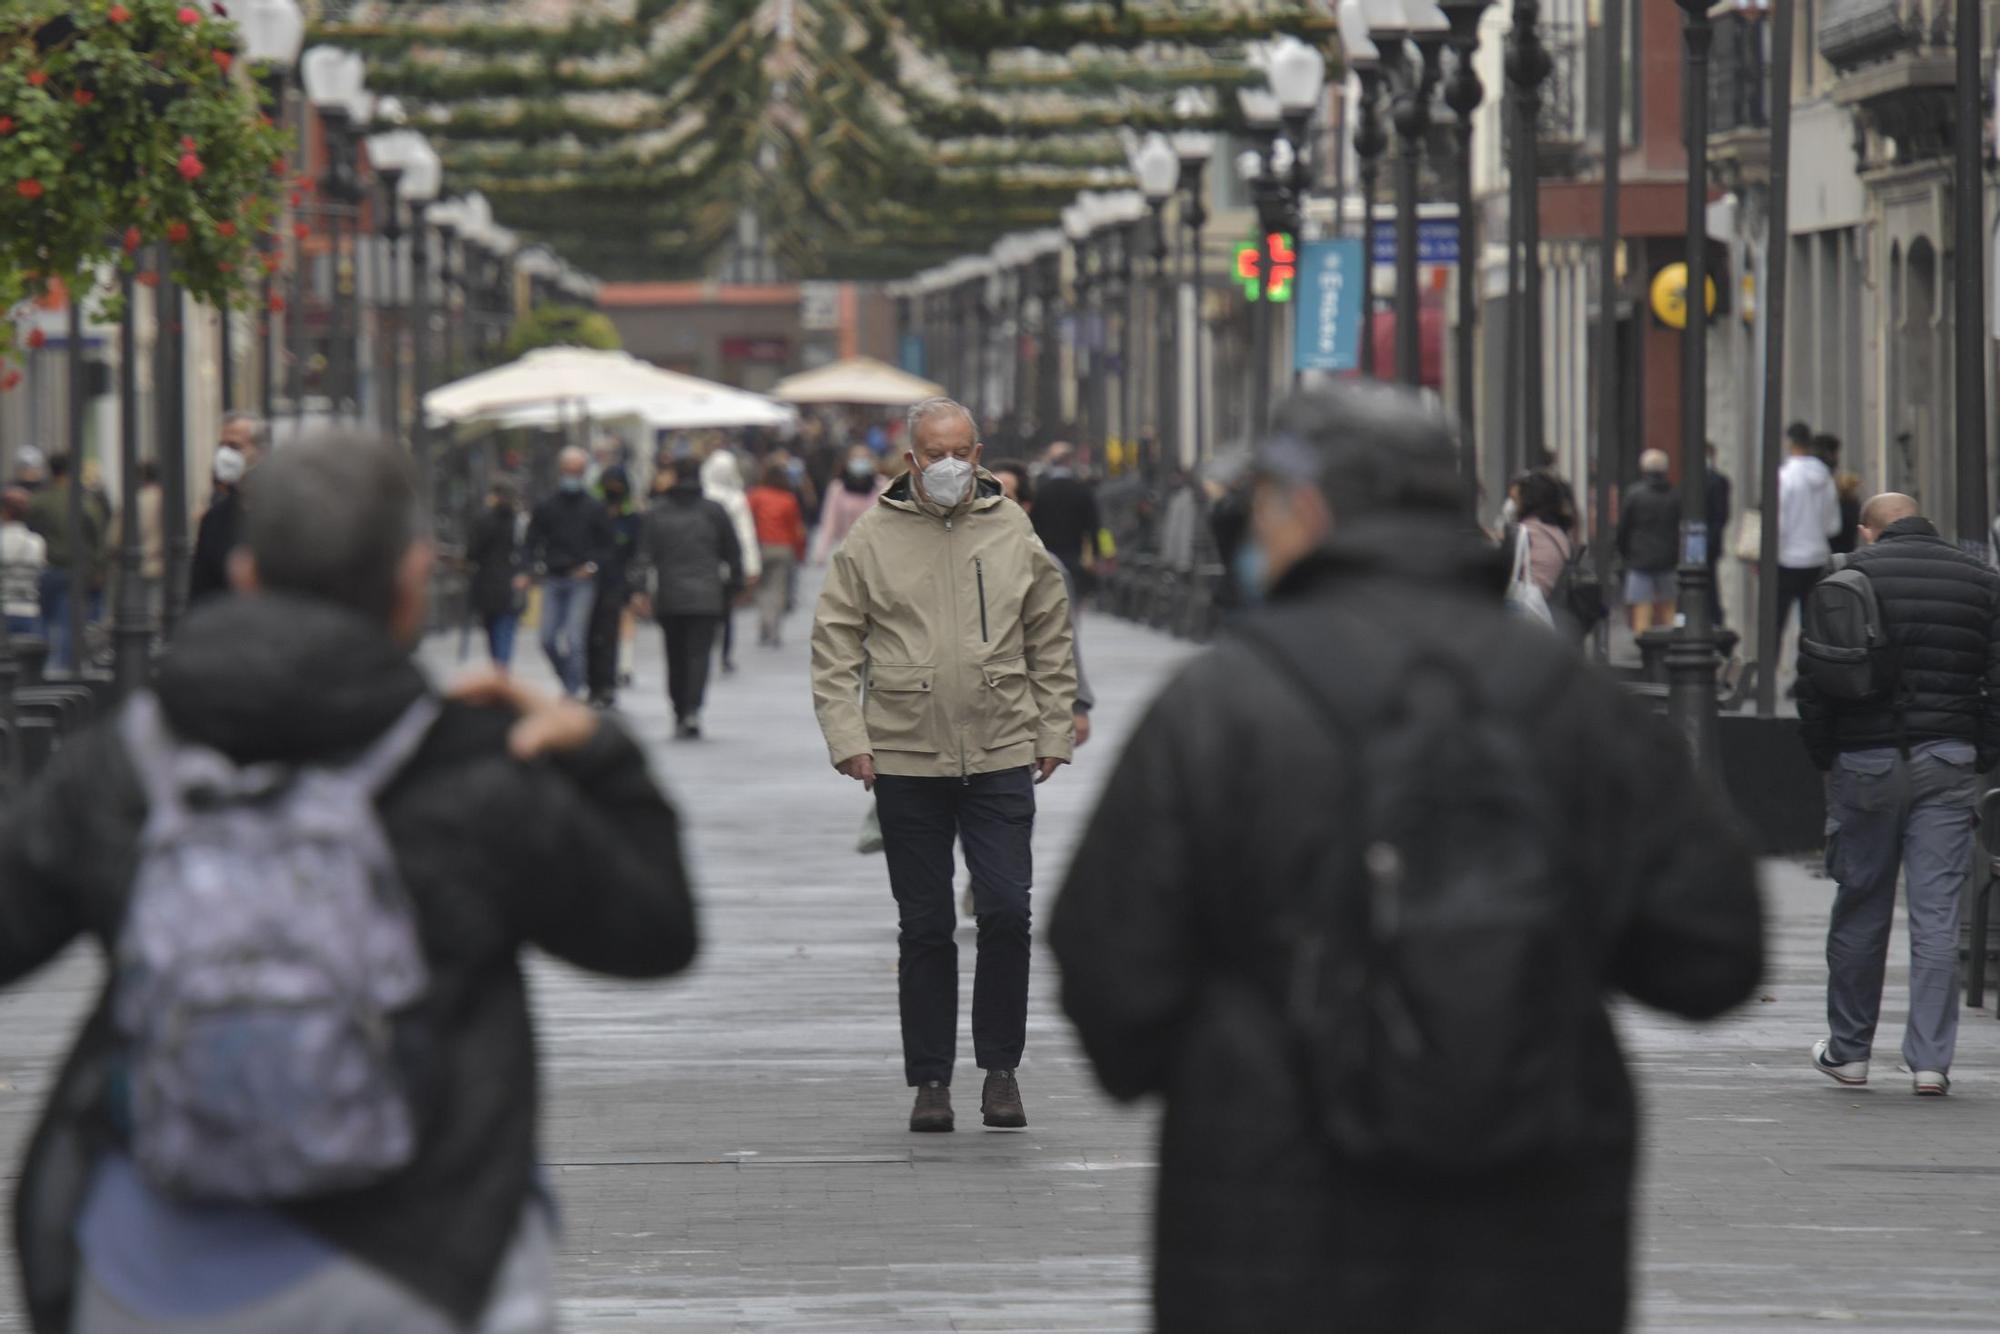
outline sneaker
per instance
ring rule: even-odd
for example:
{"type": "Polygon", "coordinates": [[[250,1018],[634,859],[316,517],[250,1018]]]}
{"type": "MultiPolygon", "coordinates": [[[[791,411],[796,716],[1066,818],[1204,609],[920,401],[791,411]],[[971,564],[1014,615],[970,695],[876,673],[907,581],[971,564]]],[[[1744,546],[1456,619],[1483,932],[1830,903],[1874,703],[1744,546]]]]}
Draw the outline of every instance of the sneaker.
{"type": "Polygon", "coordinates": [[[683,741],[698,740],[702,739],[702,728],[698,717],[683,720],[676,725],[675,738],[683,741]]]}
{"type": "Polygon", "coordinates": [[[954,1131],[954,1116],[951,1105],[949,1087],[940,1082],[932,1081],[921,1086],[918,1090],[909,1125],[911,1131],[917,1133],[948,1133],[954,1131]]]}
{"type": "Polygon", "coordinates": [[[990,1128],[1017,1129],[1025,1128],[1028,1123],[1014,1070],[996,1070],[988,1071],[982,1097],[982,1111],[985,1126],[990,1128]]]}
{"type": "Polygon", "coordinates": [[[1913,1091],[1916,1096],[1925,1097],[1942,1097],[1948,1095],[1950,1084],[1948,1076],[1944,1072],[1928,1071],[1916,1071],[1913,1075],[1913,1091]]]}
{"type": "Polygon", "coordinates": [[[1822,1073],[1844,1085],[1855,1086],[1865,1085],[1868,1081],[1868,1064],[1866,1060],[1856,1062],[1836,1063],[1827,1058],[1831,1039],[1822,1039],[1814,1044],[1812,1051],[1814,1067],[1822,1073]]]}

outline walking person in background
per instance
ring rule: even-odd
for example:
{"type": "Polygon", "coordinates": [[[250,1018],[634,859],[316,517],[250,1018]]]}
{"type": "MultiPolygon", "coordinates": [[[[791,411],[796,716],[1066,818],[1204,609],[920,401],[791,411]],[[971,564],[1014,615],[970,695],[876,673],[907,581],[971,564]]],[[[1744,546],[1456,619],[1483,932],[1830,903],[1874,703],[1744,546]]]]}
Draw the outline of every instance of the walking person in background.
{"type": "Polygon", "coordinates": [[[1842,531],[1838,490],[1828,465],[1814,450],[1812,433],[1804,422],[1794,422],[1787,430],[1788,455],[1779,473],[1778,518],[1779,525],[1778,632],[1782,640],[1796,606],[1802,610],[1805,599],[1822,575],[1832,556],[1832,539],[1842,531]]]}
{"type": "Polygon", "coordinates": [[[1094,573],[1101,520],[1095,487],[1076,472],[1073,446],[1060,442],[1050,445],[1045,457],[1045,467],[1036,484],[1032,517],[1037,534],[1067,572],[1073,594],[1088,594],[1094,573]]]}
{"type": "MultiPolygon", "coordinates": [[[[1089,742],[1092,732],[1091,716],[1096,701],[1085,668],[1077,617],[1077,590],[1064,568],[1066,590],[1070,598],[1070,625],[1072,637],[1072,653],[1078,685],[1072,711],[1075,746],[1081,747],[1089,742]]],[[[998,460],[988,468],[998,480],[1007,499],[1017,504],[1032,518],[1037,501],[1035,485],[1028,465],[1015,460],[998,460]]]]}
{"type": "Polygon", "coordinates": [[[601,708],[614,707],[619,684],[623,625],[631,597],[630,570],[645,518],[633,501],[630,476],[624,467],[612,464],[600,473],[597,484],[612,536],[599,563],[587,642],[587,682],[592,705],[601,708]]]}
{"type": "Polygon", "coordinates": [[[694,457],[685,453],[661,461],[656,477],[665,485],[657,491],[643,522],[632,573],[636,606],[657,619],[665,641],[667,693],[675,716],[677,740],[698,740],[703,736],[702,715],[711,664],[724,617],[743,587],[743,557],[733,521],[721,506],[705,497],[694,457]]]}
{"type": "Polygon", "coordinates": [[[4,610],[10,636],[41,637],[45,634],[41,606],[42,577],[47,564],[47,542],[31,530],[26,522],[33,497],[21,487],[10,487],[0,494],[0,605],[4,610]]]}
{"type": "Polygon", "coordinates": [[[1625,597],[1634,634],[1674,623],[1676,597],[1675,572],[1679,556],[1682,509],[1679,494],[1669,479],[1670,460],[1664,451],[1650,448],[1641,455],[1641,478],[1625,494],[1617,529],[1617,551],[1625,565],[1625,597]]]}
{"type": "Polygon", "coordinates": [[[478,617],[486,636],[490,661],[500,672],[510,670],[518,625],[530,583],[519,535],[519,494],[512,482],[497,479],[489,489],[486,507],[472,525],[466,556],[471,568],[470,596],[473,614],[478,617]]]}
{"type": "Polygon", "coordinates": [[[1853,690],[1846,660],[1821,656],[1813,603],[1846,592],[1833,586],[1808,596],[1796,691],[1804,741],[1815,764],[1829,773],[1827,871],[1838,884],[1827,938],[1829,1035],[1813,1047],[1814,1067],[1843,1085],[1867,1084],[1900,877],[1904,880],[1910,936],[1910,1003],[1901,1053],[1918,1096],[1944,1096],[1949,1090],[1958,1024],[1960,899],[1971,870],[1980,775],[2000,762],[2000,574],[1941,535],[1910,497],[1891,493],[1869,500],[1860,519],[1861,544],[1837,579],[1864,578],[1876,600],[1888,650],[1863,690],[1853,690]]]}
{"type": "Polygon", "coordinates": [[[823,566],[846,539],[855,522],[872,509],[890,480],[879,470],[876,457],[866,445],[856,445],[849,450],[838,480],[828,488],[817,533],[813,545],[813,564],[823,566]]]}
{"type": "Polygon", "coordinates": [[[1521,473],[1509,489],[1520,539],[1527,543],[1527,570],[1536,587],[1553,607],[1563,572],[1576,552],[1575,517],[1567,488],[1555,474],[1544,468],[1521,473]]]}
{"type": "Polygon", "coordinates": [[[1062,971],[1063,1004],[1104,1087],[1118,1099],[1163,1098],[1153,1282],[1155,1327],[1168,1334],[1263,1334],[1276,1330],[1610,1334],[1627,1320],[1637,1130],[1633,1091],[1605,1003],[1609,990],[1689,1018],[1713,1017],[1754,993],[1762,961],[1756,862],[1672,738],[1570,646],[1504,606],[1505,558],[1477,528],[1453,433],[1411,393],[1385,386],[1306,394],[1280,407],[1272,436],[1250,458],[1254,588],[1235,632],[1186,667],[1152,704],[1105,790],[1057,900],[1050,939],[1062,971]]]}
{"type": "Polygon", "coordinates": [[[1840,464],[1843,446],[1839,438],[1829,434],[1821,434],[1813,436],[1813,451],[1833,476],[1839,510],[1839,531],[1828,541],[1831,555],[1842,555],[1854,553],[1860,545],[1859,522],[1863,501],[1860,477],[1854,473],[1841,471],[1840,464]]]}
{"type": "Polygon", "coordinates": [[[33,494],[27,519],[28,526],[45,541],[47,560],[41,579],[41,613],[50,647],[49,666],[67,671],[77,663],[79,646],[72,644],[70,610],[72,596],[87,597],[88,590],[73,588],[74,566],[79,559],[87,574],[98,567],[105,535],[94,506],[81,504],[81,526],[73,535],[70,508],[71,487],[78,485],[68,453],[58,453],[48,458],[49,483],[33,494]]]}
{"type": "Polygon", "coordinates": [[[1707,524],[1706,553],[1710,608],[1713,625],[1719,629],[1725,624],[1718,565],[1723,549],[1733,506],[1733,481],[1719,469],[1719,453],[1716,445],[1711,441],[1707,446],[1705,516],[1707,524]]]}
{"type": "Polygon", "coordinates": [[[771,648],[782,647],[782,625],[786,615],[786,592],[798,564],[806,554],[807,533],[796,495],[789,489],[783,466],[767,462],[759,485],[749,491],[746,499],[754,520],[762,567],[762,577],[756,589],[760,645],[771,648]]]}
{"type": "Polygon", "coordinates": [[[1062,575],[1019,508],[1006,501],[999,482],[979,468],[981,445],[970,410],[950,399],[932,398],[909,409],[907,467],[834,554],[814,622],[812,690],[833,768],[874,793],[899,923],[898,986],[906,1083],[918,1092],[909,1123],[912,1132],[949,1132],[956,1125],[950,1099],[957,1049],[959,976],[953,887],[955,846],[962,843],[972,875],[978,926],[972,1029],[977,1065],[987,1072],[981,1112],[987,1127],[1018,1128],[1028,1123],[1016,1074],[1026,1044],[1035,787],[1070,760],[1076,679],[1062,575]]]}
{"type": "Polygon", "coordinates": [[[725,674],[733,674],[737,670],[734,652],[735,600],[742,590],[755,587],[762,576],[761,551],[755,523],[748,504],[740,465],[732,451],[720,446],[705,459],[700,472],[702,494],[722,508],[731,521],[742,557],[741,568],[736,581],[736,592],[723,610],[721,625],[721,660],[725,674]]]}
{"type": "Polygon", "coordinates": [[[573,698],[585,694],[586,650],[598,563],[607,557],[613,541],[611,525],[603,505],[587,490],[590,455],[580,447],[569,447],[558,456],[559,490],[535,508],[527,535],[528,561],[541,578],[541,644],[566,693],[573,698]]]}

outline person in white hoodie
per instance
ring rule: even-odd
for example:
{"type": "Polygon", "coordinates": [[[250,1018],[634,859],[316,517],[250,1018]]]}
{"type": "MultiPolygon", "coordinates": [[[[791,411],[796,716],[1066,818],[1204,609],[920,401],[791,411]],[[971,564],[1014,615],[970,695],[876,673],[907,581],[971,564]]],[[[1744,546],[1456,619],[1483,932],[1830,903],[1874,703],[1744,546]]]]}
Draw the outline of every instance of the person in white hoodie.
{"type": "MultiPolygon", "coordinates": [[[[733,452],[725,447],[717,447],[704,462],[700,476],[704,495],[722,508],[731,518],[743,555],[743,572],[747,587],[754,588],[761,575],[761,558],[752,511],[749,506],[740,466],[733,452]]],[[[732,675],[736,669],[734,654],[734,605],[724,609],[721,641],[723,672],[732,675]]]]}
{"type": "Polygon", "coordinates": [[[1812,448],[1812,431],[1802,422],[1794,422],[1787,430],[1788,456],[1779,473],[1778,511],[1779,531],[1778,576],[1780,637],[1784,635],[1795,604],[1803,614],[1804,599],[1822,576],[1832,557],[1831,540],[1842,531],[1838,488],[1830,469],[1812,448]]]}
{"type": "Polygon", "coordinates": [[[40,579],[47,562],[45,540],[28,528],[26,520],[31,498],[28,490],[10,486],[0,498],[0,597],[10,635],[39,637],[43,632],[40,598],[40,579]]]}

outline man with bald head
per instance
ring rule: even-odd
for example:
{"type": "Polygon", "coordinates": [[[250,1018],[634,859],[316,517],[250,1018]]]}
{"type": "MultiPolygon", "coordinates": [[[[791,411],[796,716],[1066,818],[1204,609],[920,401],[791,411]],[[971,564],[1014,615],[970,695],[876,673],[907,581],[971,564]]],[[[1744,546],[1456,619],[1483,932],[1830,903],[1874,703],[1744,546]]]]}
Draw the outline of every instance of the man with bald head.
{"type": "MultiPolygon", "coordinates": [[[[1836,698],[1814,677],[1802,646],[1798,701],[1806,744],[1815,763],[1828,772],[1828,872],[1839,883],[1828,936],[1828,1036],[1813,1047],[1814,1067],[1843,1085],[1866,1084],[1880,1007],[1899,873],[1904,877],[1911,938],[1910,1004],[1902,1055],[1920,1097],[1947,1094],[1957,1026],[1959,898],[1971,865],[1979,774],[2000,760],[2000,574],[1941,535],[1911,497],[1890,492],[1869,500],[1860,517],[1861,549],[1835,565],[1862,573],[1876,598],[1888,652],[1876,675],[1882,686],[1866,698],[1836,698]]],[[[1840,597],[1830,580],[1809,597],[1840,597]]]]}

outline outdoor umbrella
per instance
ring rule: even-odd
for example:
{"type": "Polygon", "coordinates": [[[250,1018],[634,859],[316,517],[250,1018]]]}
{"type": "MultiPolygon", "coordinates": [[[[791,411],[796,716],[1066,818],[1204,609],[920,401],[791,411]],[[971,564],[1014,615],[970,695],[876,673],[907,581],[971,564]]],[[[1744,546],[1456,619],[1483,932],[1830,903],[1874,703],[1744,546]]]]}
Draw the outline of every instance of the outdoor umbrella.
{"type": "Polygon", "coordinates": [[[927,398],[945,396],[946,390],[940,385],[915,376],[873,358],[853,357],[783,379],[773,390],[773,397],[794,404],[819,404],[905,406],[927,398]]]}
{"type": "MultiPolygon", "coordinates": [[[[651,388],[644,392],[596,397],[586,403],[593,419],[604,421],[637,420],[654,429],[679,430],[745,427],[783,427],[796,424],[797,410],[761,395],[675,372],[648,367],[651,388]]],[[[564,409],[560,403],[513,410],[494,420],[501,427],[543,427],[564,425],[564,409]]]]}
{"type": "Polygon", "coordinates": [[[540,409],[550,412],[550,420],[597,414],[596,404],[661,393],[660,375],[668,374],[625,352],[563,347],[533,350],[515,362],[453,382],[424,395],[425,412],[433,423],[461,424],[493,420],[518,411],[540,409]]]}

